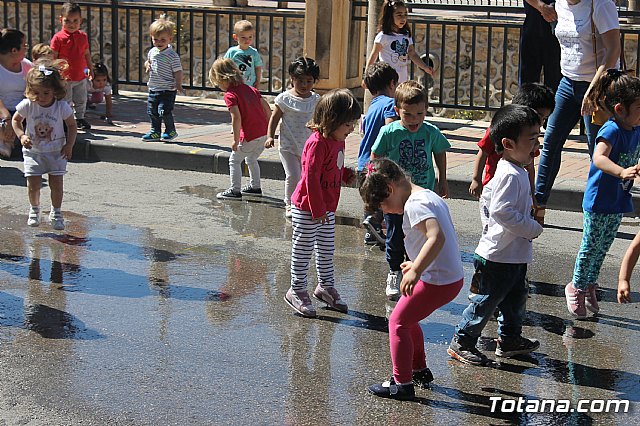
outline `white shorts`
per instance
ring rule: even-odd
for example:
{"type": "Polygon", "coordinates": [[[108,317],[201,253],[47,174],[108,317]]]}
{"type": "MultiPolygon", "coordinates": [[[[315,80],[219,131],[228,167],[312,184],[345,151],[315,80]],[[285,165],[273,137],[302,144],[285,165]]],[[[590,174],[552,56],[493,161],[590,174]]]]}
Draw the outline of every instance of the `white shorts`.
{"type": "Polygon", "coordinates": [[[24,177],[35,176],[41,176],[46,174],[53,175],[62,175],[66,174],[67,160],[63,158],[61,152],[35,153],[23,149],[24,169],[24,177]]]}

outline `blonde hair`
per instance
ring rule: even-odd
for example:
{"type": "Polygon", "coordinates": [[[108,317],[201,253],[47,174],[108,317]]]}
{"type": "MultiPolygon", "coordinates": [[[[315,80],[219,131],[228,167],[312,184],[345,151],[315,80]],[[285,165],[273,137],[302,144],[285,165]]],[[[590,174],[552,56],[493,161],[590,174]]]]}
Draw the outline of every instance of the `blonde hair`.
{"type": "Polygon", "coordinates": [[[54,55],[54,50],[47,44],[43,43],[39,43],[34,45],[31,52],[32,59],[34,62],[40,59],[53,59],[54,55]]]}
{"type": "Polygon", "coordinates": [[[209,78],[212,84],[218,87],[221,82],[231,85],[238,85],[244,83],[243,74],[233,60],[229,58],[219,58],[214,61],[209,73],[209,78]]]}
{"type": "Polygon", "coordinates": [[[40,59],[34,63],[34,65],[27,74],[26,79],[26,85],[25,96],[34,103],[37,98],[33,92],[34,87],[42,87],[51,89],[54,93],[54,97],[58,100],[64,99],[66,94],[66,85],[62,76],[68,67],[67,61],[61,60],[54,60],[40,59]]]}
{"type": "Polygon", "coordinates": [[[402,108],[403,105],[412,105],[421,103],[428,104],[427,94],[424,86],[415,81],[409,80],[398,85],[396,89],[394,102],[397,108],[402,108]]]}
{"type": "Polygon", "coordinates": [[[325,94],[317,104],[312,118],[307,125],[311,129],[319,132],[325,137],[327,137],[343,124],[357,120],[361,114],[361,108],[357,100],[349,89],[334,89],[325,94]]]}
{"type": "Polygon", "coordinates": [[[161,16],[150,25],[150,35],[155,36],[162,33],[168,33],[172,38],[176,31],[176,24],[168,18],[166,14],[162,14],[161,16]]]}
{"type": "Polygon", "coordinates": [[[238,33],[247,31],[251,31],[255,30],[253,25],[250,21],[246,20],[240,20],[235,23],[233,28],[234,34],[238,34],[238,33]]]}

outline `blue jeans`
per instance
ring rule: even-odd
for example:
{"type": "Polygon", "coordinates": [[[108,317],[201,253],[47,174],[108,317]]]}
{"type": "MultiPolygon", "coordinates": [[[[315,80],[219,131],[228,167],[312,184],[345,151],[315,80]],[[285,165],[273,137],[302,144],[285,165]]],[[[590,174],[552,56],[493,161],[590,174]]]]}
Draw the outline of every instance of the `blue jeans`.
{"type": "Polygon", "coordinates": [[[175,130],[175,125],[172,113],[174,107],[177,91],[155,91],[149,90],[148,99],[148,108],[147,112],[151,120],[151,131],[157,133],[161,133],[162,120],[164,120],[166,131],[167,134],[175,130]]]}
{"type": "Polygon", "coordinates": [[[384,214],[384,218],[386,223],[387,228],[385,249],[386,259],[389,265],[390,271],[397,271],[401,270],[400,266],[405,260],[404,234],[402,229],[403,215],[397,214],[384,214]]]}
{"type": "Polygon", "coordinates": [[[501,313],[498,319],[498,334],[500,338],[520,337],[522,330],[522,325],[525,315],[528,292],[528,284],[526,280],[527,264],[512,264],[492,262],[476,255],[474,261],[475,271],[472,281],[472,286],[477,286],[479,292],[470,297],[471,303],[463,312],[463,318],[456,328],[457,339],[463,347],[474,347],[481,333],[497,307],[499,307],[501,313]]]}
{"type": "MultiPolygon", "coordinates": [[[[554,182],[560,168],[562,148],[571,131],[579,121],[581,108],[584,95],[590,83],[581,81],[575,81],[562,77],[555,96],[555,108],[548,120],[545,136],[538,167],[538,171],[535,188],[535,196],[537,204],[541,206],[546,206],[554,182]]],[[[596,137],[600,127],[592,124],[590,114],[583,117],[585,125],[588,142],[589,153],[592,157],[596,137]]]]}

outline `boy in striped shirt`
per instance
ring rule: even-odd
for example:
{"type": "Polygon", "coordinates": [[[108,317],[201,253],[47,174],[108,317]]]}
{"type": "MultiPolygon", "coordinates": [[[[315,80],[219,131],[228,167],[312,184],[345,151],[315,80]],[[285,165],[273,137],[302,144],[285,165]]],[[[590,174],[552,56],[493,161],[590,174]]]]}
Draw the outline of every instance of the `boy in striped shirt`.
{"type": "Polygon", "coordinates": [[[175,24],[163,15],[150,25],[150,34],[154,47],[149,51],[147,60],[144,67],[149,74],[148,85],[149,89],[148,102],[148,114],[151,120],[151,130],[142,137],[142,141],[149,142],[162,140],[167,141],[175,139],[178,135],[176,131],[172,112],[175,104],[176,95],[178,91],[183,92],[182,85],[183,72],[180,57],[169,44],[172,40],[175,29],[175,24]],[[161,134],[161,128],[163,119],[165,124],[165,132],[161,134]]]}

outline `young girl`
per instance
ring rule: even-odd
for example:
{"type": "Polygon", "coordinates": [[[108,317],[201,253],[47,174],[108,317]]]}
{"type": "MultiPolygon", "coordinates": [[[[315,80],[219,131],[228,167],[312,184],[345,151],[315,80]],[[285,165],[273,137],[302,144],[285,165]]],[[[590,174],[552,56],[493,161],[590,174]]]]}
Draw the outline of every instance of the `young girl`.
{"type": "Polygon", "coordinates": [[[579,318],[586,318],[588,310],[594,313],[600,311],[596,297],[597,281],[604,258],[615,237],[624,213],[634,211],[630,192],[634,180],[639,174],[638,160],[640,156],[639,140],[640,134],[640,113],[640,80],[629,76],[618,70],[607,70],[595,84],[591,94],[591,102],[601,105],[613,113],[613,117],[603,125],[598,134],[583,201],[584,220],[582,240],[575,264],[572,281],[565,288],[566,303],[570,313],[579,318]]]}
{"type": "Polygon", "coordinates": [[[51,47],[47,44],[43,43],[38,43],[32,47],[31,55],[33,62],[35,62],[41,59],[48,60],[50,61],[55,59],[55,53],[51,47]]]}
{"type": "Polygon", "coordinates": [[[111,81],[107,67],[102,63],[95,63],[93,67],[94,71],[92,80],[87,79],[87,108],[95,108],[95,105],[100,103],[105,102],[105,109],[106,113],[105,117],[106,121],[110,121],[112,118],[112,96],[111,81]]]}
{"type": "Polygon", "coordinates": [[[367,67],[376,62],[376,59],[390,64],[395,68],[399,76],[398,84],[409,80],[409,75],[408,68],[409,64],[408,59],[429,75],[433,75],[433,69],[425,63],[415,51],[413,39],[412,39],[407,17],[407,9],[404,2],[399,0],[385,0],[379,15],[378,32],[374,40],[374,46],[369,56],[367,63],[367,67]]]}
{"type": "Polygon", "coordinates": [[[51,208],[49,220],[54,230],[64,230],[65,227],[61,207],[63,196],[63,176],[66,172],[67,160],[71,159],[73,146],[76,138],[77,128],[72,109],[64,99],[66,94],[65,83],[61,76],[66,61],[42,61],[28,72],[26,82],[25,99],[18,104],[12,120],[13,128],[23,147],[24,167],[24,174],[27,179],[28,194],[31,207],[29,212],[27,225],[35,227],[40,225],[40,192],[43,174],[48,174],[48,182],[51,192],[51,208]],[[25,118],[27,125],[26,132],[23,125],[25,118]],[[67,126],[66,138],[63,123],[67,126]]]}
{"type": "Polygon", "coordinates": [[[264,149],[266,139],[268,120],[271,115],[271,109],[266,101],[255,88],[244,84],[243,74],[233,60],[228,58],[219,58],[213,64],[209,74],[210,81],[225,92],[224,101],[231,114],[234,141],[229,161],[231,188],[217,194],[217,199],[241,200],[243,195],[261,196],[260,169],[258,162],[258,158],[264,149]],[[241,164],[244,158],[249,170],[250,183],[241,188],[242,171],[241,164]]]}
{"type": "Polygon", "coordinates": [[[319,79],[319,68],[312,58],[300,57],[290,63],[288,70],[292,85],[292,88],[278,95],[274,101],[275,107],[269,122],[265,148],[270,148],[274,146],[274,137],[276,128],[281,119],[279,145],[279,153],[285,172],[285,214],[286,218],[291,218],[291,196],[300,178],[301,168],[301,156],[304,145],[311,133],[307,125],[320,98],[318,94],[312,91],[314,83],[319,79]]]}
{"type": "Polygon", "coordinates": [[[402,296],[389,319],[389,330],[390,348],[393,367],[393,377],[388,381],[369,387],[369,392],[377,396],[408,401],[415,397],[414,384],[423,387],[433,380],[433,375],[426,365],[423,334],[419,322],[440,307],[453,300],[462,288],[463,280],[463,270],[457,238],[447,205],[436,193],[412,184],[398,165],[390,159],[376,159],[368,167],[368,174],[359,190],[366,207],[372,211],[382,207],[383,213],[404,214],[403,225],[406,251],[411,260],[401,264],[403,276],[400,286],[402,296]]]}
{"type": "Polygon", "coordinates": [[[353,95],[348,89],[336,89],[323,96],[317,105],[309,125],[313,132],[305,144],[302,154],[302,165],[301,178],[291,198],[292,228],[291,287],[284,297],[285,301],[300,314],[306,317],[316,317],[316,311],[311,303],[307,290],[307,277],[311,255],[315,250],[318,284],[312,295],[334,309],[343,312],[348,310],[347,304],[343,302],[334,286],[334,267],[333,263],[335,227],[335,213],[339,199],[342,181],[349,184],[355,179],[355,171],[344,167],[345,140],[353,130],[356,121],[360,116],[362,109],[353,95]]]}

